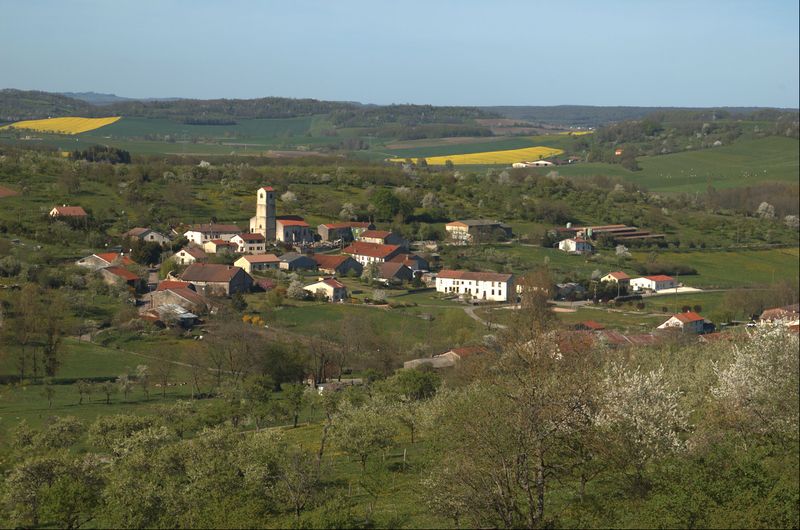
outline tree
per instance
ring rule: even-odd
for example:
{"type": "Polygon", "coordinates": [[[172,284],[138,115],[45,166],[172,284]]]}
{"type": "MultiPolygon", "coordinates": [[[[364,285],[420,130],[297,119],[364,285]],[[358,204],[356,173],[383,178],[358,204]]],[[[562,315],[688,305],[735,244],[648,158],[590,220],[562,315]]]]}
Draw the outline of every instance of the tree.
{"type": "Polygon", "coordinates": [[[272,399],[273,391],[275,384],[274,380],[270,377],[265,375],[253,375],[246,378],[243,383],[243,389],[244,397],[247,403],[247,410],[255,425],[258,431],[266,420],[273,419],[278,415],[278,411],[272,399]]]}
{"type": "Polygon", "coordinates": [[[52,402],[55,395],[55,389],[52,384],[52,382],[48,379],[44,384],[42,390],[42,396],[46,398],[48,402],[48,408],[52,408],[52,402]]]}
{"type": "Polygon", "coordinates": [[[343,404],[334,420],[334,437],[336,445],[343,451],[358,460],[361,466],[362,474],[366,472],[366,467],[369,456],[376,452],[385,450],[392,445],[395,434],[395,428],[391,421],[391,417],[384,408],[377,404],[371,402],[356,408],[348,403],[343,404]]]}
{"type": "Polygon", "coordinates": [[[292,509],[298,521],[307,504],[312,500],[319,482],[319,475],[315,460],[311,453],[299,447],[283,448],[279,462],[278,479],[273,488],[274,495],[281,503],[289,505],[292,509]]]}
{"type": "Polygon", "coordinates": [[[287,296],[295,300],[304,300],[308,297],[308,293],[305,290],[302,283],[300,281],[294,280],[290,284],[287,290],[287,296]]]}
{"type": "Polygon", "coordinates": [[[118,388],[115,384],[110,381],[106,381],[99,384],[99,391],[106,396],[106,405],[110,404],[111,395],[117,392],[118,388]]]}
{"type": "Polygon", "coordinates": [[[149,394],[150,374],[149,369],[147,365],[138,365],[136,368],[136,379],[145,396],[145,400],[149,400],[149,394]]]}
{"type": "Polygon", "coordinates": [[[298,424],[299,415],[305,405],[306,399],[306,389],[305,385],[295,383],[287,385],[284,389],[284,398],[288,405],[289,411],[293,419],[293,427],[296,428],[298,424]]]}
{"type": "Polygon", "coordinates": [[[371,282],[378,277],[379,271],[379,265],[373,262],[371,262],[362,268],[361,281],[371,282]]]}
{"type": "Polygon", "coordinates": [[[118,376],[116,380],[116,384],[118,385],[120,391],[123,393],[124,399],[126,401],[128,400],[128,396],[131,391],[133,386],[132,382],[127,374],[123,374],[118,376]]]}
{"type": "Polygon", "coordinates": [[[91,395],[93,388],[92,384],[88,381],[81,379],[76,382],[76,387],[79,394],[79,406],[83,403],[84,398],[87,398],[91,395]]]}

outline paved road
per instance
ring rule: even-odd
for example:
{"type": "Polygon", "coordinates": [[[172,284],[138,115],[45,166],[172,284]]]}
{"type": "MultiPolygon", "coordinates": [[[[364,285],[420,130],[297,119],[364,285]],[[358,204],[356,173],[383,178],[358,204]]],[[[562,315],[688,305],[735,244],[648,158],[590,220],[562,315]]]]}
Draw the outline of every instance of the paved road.
{"type": "Polygon", "coordinates": [[[499,329],[506,329],[508,326],[497,323],[492,323],[485,320],[478,316],[475,312],[476,306],[468,305],[464,307],[465,313],[473,319],[477,321],[485,326],[490,329],[496,328],[499,329]]]}

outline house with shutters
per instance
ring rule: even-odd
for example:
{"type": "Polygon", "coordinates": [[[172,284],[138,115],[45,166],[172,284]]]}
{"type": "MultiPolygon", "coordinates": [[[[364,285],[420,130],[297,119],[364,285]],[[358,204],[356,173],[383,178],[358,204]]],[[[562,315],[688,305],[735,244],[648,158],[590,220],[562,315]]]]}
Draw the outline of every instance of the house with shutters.
{"type": "Polygon", "coordinates": [[[240,234],[237,234],[229,241],[237,246],[236,252],[243,254],[263,254],[266,250],[266,239],[261,233],[244,233],[240,234]]]}
{"type": "Polygon", "coordinates": [[[76,265],[94,271],[114,265],[124,266],[128,266],[136,264],[130,258],[122,253],[112,252],[107,252],[105,253],[96,253],[81,259],[75,262],[76,265]]]}
{"type": "Polygon", "coordinates": [[[365,266],[371,263],[382,263],[401,253],[402,249],[399,245],[389,245],[357,241],[343,249],[343,253],[350,255],[357,261],[365,266]]]}
{"type": "Polygon", "coordinates": [[[189,246],[183,248],[174,255],[172,259],[179,265],[187,265],[198,261],[202,261],[206,260],[208,256],[202,248],[194,246],[189,246]]]}
{"type": "Polygon", "coordinates": [[[241,268],[236,266],[220,264],[193,263],[181,274],[180,279],[185,282],[191,282],[195,287],[197,292],[207,295],[214,295],[221,296],[249,292],[253,285],[253,278],[241,268]]]}
{"type": "Polygon", "coordinates": [[[503,302],[511,301],[515,298],[514,275],[506,273],[484,272],[476,272],[461,270],[441,270],[436,277],[435,284],[437,292],[448,294],[455,294],[467,299],[503,302]]]}
{"type": "Polygon", "coordinates": [[[201,246],[206,242],[212,240],[217,240],[230,241],[236,235],[243,232],[237,225],[231,224],[210,223],[194,224],[183,234],[190,242],[201,246]]]}
{"type": "Polygon", "coordinates": [[[136,227],[124,233],[122,238],[147,242],[154,242],[162,245],[170,243],[170,239],[166,236],[150,228],[140,227],[136,227]]]}

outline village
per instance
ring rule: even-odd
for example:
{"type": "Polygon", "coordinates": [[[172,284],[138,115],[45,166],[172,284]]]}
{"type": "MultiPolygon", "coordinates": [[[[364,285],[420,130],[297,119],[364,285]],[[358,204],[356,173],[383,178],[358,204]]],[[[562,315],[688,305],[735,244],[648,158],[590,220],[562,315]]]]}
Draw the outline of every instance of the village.
{"type": "MultiPolygon", "coordinates": [[[[314,229],[299,215],[276,215],[276,190],[266,185],[256,191],[256,208],[247,230],[235,224],[212,222],[175,227],[165,234],[147,227],[136,227],[123,234],[124,244],[80,259],[74,264],[97,273],[107,284],[127,289],[142,319],[160,327],[175,327],[188,330],[203,323],[204,316],[215,312],[219,300],[278,290],[289,299],[314,303],[361,304],[388,307],[387,295],[396,289],[429,294],[439,300],[461,307],[490,331],[505,327],[488,316],[500,310],[516,311],[524,309],[522,278],[512,272],[480,271],[451,268],[439,258],[439,245],[472,246],[501,240],[514,245],[512,227],[500,221],[485,219],[454,220],[446,224],[446,242],[411,242],[368,221],[341,221],[321,224],[314,229]],[[160,263],[135,263],[130,253],[133,244],[161,246],[160,263]],[[186,242],[175,252],[167,251],[178,241],[186,242]]],[[[545,286],[552,312],[574,312],[576,306],[608,311],[625,303],[629,305],[654,297],[702,292],[662,273],[636,277],[617,269],[584,279],[545,286]]],[[[565,325],[560,338],[567,344],[576,337],[613,346],[648,344],[695,336],[704,341],[723,338],[719,325],[700,314],[700,306],[683,306],[652,328],[626,334],[589,319],[565,325]]],[[[622,224],[580,227],[569,224],[550,230],[554,249],[575,257],[594,254],[597,238],[611,238],[615,244],[664,236],[622,224]]],[[[405,368],[426,364],[436,368],[451,367],[463,357],[483,351],[480,343],[458,347],[455,343],[449,351],[404,362],[405,368]]],[[[798,330],[798,305],[767,309],[750,322],[738,322],[747,326],[778,322],[798,330]]],[[[87,215],[80,206],[54,206],[49,217],[79,220],[87,215]]],[[[724,330],[734,323],[721,323],[724,330]]]]}

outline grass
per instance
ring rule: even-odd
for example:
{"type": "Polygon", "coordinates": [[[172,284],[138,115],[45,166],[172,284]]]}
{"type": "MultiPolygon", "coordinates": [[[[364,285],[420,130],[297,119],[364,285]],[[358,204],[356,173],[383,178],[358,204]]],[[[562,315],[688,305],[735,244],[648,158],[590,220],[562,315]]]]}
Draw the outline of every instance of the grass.
{"type": "Polygon", "coordinates": [[[580,164],[558,167],[559,173],[565,176],[581,178],[596,175],[616,176],[638,184],[652,191],[669,192],[688,192],[703,191],[710,185],[720,189],[748,186],[753,186],[765,181],[779,181],[797,183],[800,170],[800,158],[797,139],[773,136],[759,139],[741,139],[728,146],[656,156],[638,158],[641,171],[632,172],[613,164],[580,164]]]}

